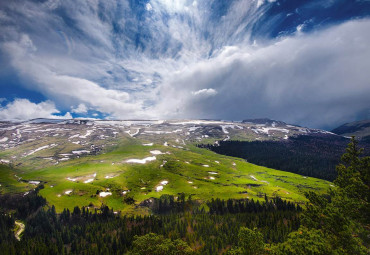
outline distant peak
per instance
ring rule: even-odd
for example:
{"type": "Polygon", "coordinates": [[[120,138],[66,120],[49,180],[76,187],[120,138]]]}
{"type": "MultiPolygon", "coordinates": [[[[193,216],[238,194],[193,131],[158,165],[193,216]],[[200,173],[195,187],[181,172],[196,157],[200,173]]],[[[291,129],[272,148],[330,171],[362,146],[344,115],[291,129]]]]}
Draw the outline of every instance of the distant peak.
{"type": "Polygon", "coordinates": [[[286,125],[286,123],[282,121],[278,121],[266,118],[259,118],[255,119],[246,119],[241,122],[246,123],[250,122],[248,123],[261,124],[266,124],[271,125],[275,123],[277,125],[286,125]]]}

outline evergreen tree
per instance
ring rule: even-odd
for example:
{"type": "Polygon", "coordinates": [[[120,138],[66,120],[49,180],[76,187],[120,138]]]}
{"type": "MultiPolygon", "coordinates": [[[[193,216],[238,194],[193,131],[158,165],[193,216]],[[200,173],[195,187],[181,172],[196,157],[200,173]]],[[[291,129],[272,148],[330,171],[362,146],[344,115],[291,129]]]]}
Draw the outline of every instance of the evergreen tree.
{"type": "Polygon", "coordinates": [[[238,238],[238,247],[230,250],[227,254],[230,255],[238,255],[236,254],[245,255],[257,255],[264,254],[264,248],[265,244],[263,240],[263,235],[255,229],[253,230],[250,229],[245,227],[241,227],[239,231],[238,238]]]}
{"type": "Polygon", "coordinates": [[[321,195],[311,192],[305,194],[309,201],[302,216],[302,225],[298,231],[291,234],[287,242],[274,247],[273,250],[277,254],[369,254],[370,250],[364,245],[368,240],[370,232],[368,227],[370,223],[369,218],[369,174],[370,170],[369,157],[360,157],[362,150],[357,147],[358,143],[353,137],[345,153],[342,157],[343,164],[337,165],[338,177],[334,182],[335,187],[329,190],[329,194],[321,195]]]}
{"type": "Polygon", "coordinates": [[[183,241],[179,239],[172,241],[163,237],[164,236],[153,234],[155,233],[151,233],[140,237],[136,236],[133,245],[133,250],[128,254],[133,255],[188,255],[193,254],[192,249],[183,241]]]}

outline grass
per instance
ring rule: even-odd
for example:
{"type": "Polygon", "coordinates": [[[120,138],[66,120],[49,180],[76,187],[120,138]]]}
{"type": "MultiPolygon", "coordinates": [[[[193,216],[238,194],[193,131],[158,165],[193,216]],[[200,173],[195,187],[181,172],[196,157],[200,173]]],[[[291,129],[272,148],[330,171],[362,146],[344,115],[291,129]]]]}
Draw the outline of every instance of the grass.
{"type": "MultiPolygon", "coordinates": [[[[322,192],[328,189],[330,182],[309,177],[305,178],[299,175],[258,166],[248,163],[241,159],[219,155],[207,150],[188,145],[183,149],[168,147],[161,145],[143,146],[141,141],[134,139],[124,139],[118,145],[99,155],[82,157],[62,162],[57,165],[48,165],[42,169],[39,162],[35,161],[36,169],[22,168],[16,171],[24,180],[38,180],[44,182],[45,187],[39,193],[46,198],[49,204],[54,204],[58,213],[65,208],[73,209],[74,206],[84,206],[93,205],[98,207],[103,203],[125,213],[146,213],[146,210],[138,206],[143,200],[167,194],[176,196],[183,191],[187,195],[193,195],[193,199],[204,201],[214,198],[247,198],[260,199],[261,194],[265,193],[269,196],[277,195],[288,200],[303,203],[305,199],[303,192],[309,190],[322,192]],[[156,160],[143,165],[124,163],[128,159],[149,157],[151,150],[159,150],[168,154],[158,155],[156,160]],[[161,192],[156,192],[156,188],[164,179],[169,182],[161,192]],[[126,196],[132,197],[136,201],[135,205],[129,205],[123,202],[126,196]],[[113,195],[102,198],[98,196],[99,191],[109,190],[113,195]],[[90,183],[83,182],[96,172],[96,179],[90,183]],[[75,182],[66,179],[67,177],[80,179],[75,182]],[[130,190],[129,194],[123,195],[122,190],[130,190]],[[66,190],[72,190],[71,194],[65,195],[66,190]],[[105,179],[106,175],[115,176],[110,179],[105,179]],[[207,172],[218,172],[213,175],[207,172]],[[162,168],[163,161],[167,161],[162,168]],[[208,178],[212,176],[214,180],[208,178]]],[[[30,186],[14,179],[14,170],[1,165],[0,182],[7,185],[0,187],[3,192],[17,192],[26,190],[30,186]]]]}
{"type": "Polygon", "coordinates": [[[18,193],[25,192],[30,189],[35,187],[36,186],[20,181],[19,182],[16,176],[17,172],[15,170],[8,166],[3,164],[0,164],[0,185],[1,183],[0,190],[0,194],[9,193],[18,193]]]}

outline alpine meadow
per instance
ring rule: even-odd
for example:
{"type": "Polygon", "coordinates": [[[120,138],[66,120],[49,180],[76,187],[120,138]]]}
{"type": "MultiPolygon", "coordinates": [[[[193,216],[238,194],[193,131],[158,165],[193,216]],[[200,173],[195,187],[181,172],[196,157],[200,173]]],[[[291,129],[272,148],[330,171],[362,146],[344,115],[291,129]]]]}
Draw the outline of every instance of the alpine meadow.
{"type": "Polygon", "coordinates": [[[365,0],[177,0],[0,0],[0,254],[19,255],[122,255],[370,255],[370,2],[365,0]]]}

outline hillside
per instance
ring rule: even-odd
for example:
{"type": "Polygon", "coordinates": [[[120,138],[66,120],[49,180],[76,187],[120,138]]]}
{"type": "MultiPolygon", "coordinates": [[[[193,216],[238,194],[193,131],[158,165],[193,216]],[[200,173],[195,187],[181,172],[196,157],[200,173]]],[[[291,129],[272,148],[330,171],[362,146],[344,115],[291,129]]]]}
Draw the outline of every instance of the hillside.
{"type": "Polygon", "coordinates": [[[370,142],[370,120],[361,120],[363,121],[358,121],[344,124],[332,130],[333,133],[344,136],[351,137],[349,136],[354,136],[358,139],[362,140],[363,141],[370,142]]]}
{"type": "MultiPolygon", "coordinates": [[[[336,178],[337,174],[336,167],[340,162],[341,155],[345,152],[349,139],[344,137],[325,134],[319,135],[301,135],[292,137],[288,140],[280,141],[254,141],[250,142],[246,141],[222,141],[217,146],[206,144],[199,145],[200,147],[207,148],[219,154],[242,158],[252,163],[259,165],[281,170],[332,181],[336,178]]],[[[361,141],[360,146],[365,148],[365,155],[370,155],[370,144],[365,141],[361,141]]]]}
{"type": "Polygon", "coordinates": [[[223,140],[235,139],[256,140],[285,140],[289,137],[304,132],[312,134],[322,133],[324,131],[304,129],[289,125],[283,126],[267,127],[260,124],[216,121],[84,121],[78,120],[57,122],[45,120],[38,120],[22,123],[1,123],[2,140],[0,156],[3,163],[0,180],[2,193],[11,192],[23,192],[25,196],[39,184],[43,184],[44,188],[39,193],[46,198],[48,203],[56,206],[57,211],[78,206],[99,207],[102,203],[127,213],[147,213],[149,208],[140,205],[143,201],[166,194],[177,196],[181,193],[192,195],[194,200],[207,201],[212,198],[247,198],[262,199],[265,193],[269,196],[279,196],[290,201],[301,202],[306,201],[302,193],[307,190],[324,191],[329,187],[330,182],[257,166],[240,159],[221,155],[193,146],[197,143],[202,142],[218,144],[223,140]]]}

